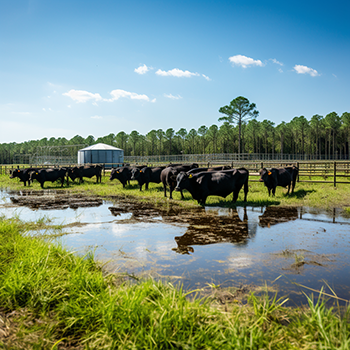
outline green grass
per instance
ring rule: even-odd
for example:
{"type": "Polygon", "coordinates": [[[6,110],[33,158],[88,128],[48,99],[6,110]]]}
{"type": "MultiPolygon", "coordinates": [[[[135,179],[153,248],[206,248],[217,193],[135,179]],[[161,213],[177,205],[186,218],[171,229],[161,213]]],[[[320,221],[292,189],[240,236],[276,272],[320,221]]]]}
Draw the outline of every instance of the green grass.
{"type": "MultiPolygon", "coordinates": [[[[346,210],[350,207],[350,185],[344,184],[339,184],[335,188],[333,184],[323,183],[297,183],[293,194],[286,196],[287,190],[277,186],[275,197],[269,197],[268,192],[262,183],[250,181],[246,205],[253,206],[265,206],[269,205],[292,206],[305,206],[328,209],[335,208],[342,208],[346,210]]],[[[74,183],[70,182],[70,186],[61,188],[59,183],[53,183],[49,182],[45,183],[45,189],[54,189],[58,191],[68,191],[72,193],[84,193],[90,195],[97,195],[106,198],[111,197],[137,199],[144,201],[149,201],[158,205],[168,206],[169,205],[177,205],[185,207],[191,207],[198,206],[197,202],[193,200],[189,192],[184,191],[185,200],[181,200],[180,193],[174,191],[173,196],[174,200],[172,201],[164,197],[163,187],[162,184],[150,184],[149,190],[140,191],[136,181],[132,181],[131,184],[123,188],[118,180],[109,181],[109,176],[103,176],[101,184],[96,184],[94,179],[86,179],[83,184],[74,183]]],[[[236,204],[232,204],[232,194],[225,198],[214,196],[208,197],[206,205],[231,207],[244,205],[243,198],[243,190],[241,190],[236,204]]],[[[10,179],[8,175],[0,175],[0,187],[18,190],[23,190],[25,186],[16,179],[10,179]]],[[[41,190],[40,186],[36,181],[26,189],[35,190],[41,190]]],[[[166,195],[169,197],[169,190],[166,195]]]]}
{"type": "MultiPolygon", "coordinates": [[[[287,308],[283,306],[285,300],[251,294],[246,305],[235,303],[223,305],[216,304],[215,299],[188,298],[184,291],[167,283],[157,282],[151,279],[131,284],[112,275],[105,275],[100,265],[95,262],[92,254],[80,257],[51,242],[27,233],[35,227],[36,223],[24,223],[16,219],[7,219],[0,217],[0,348],[13,349],[70,349],[74,348],[97,349],[350,349],[350,307],[343,313],[339,310],[327,309],[321,298],[315,301],[308,296],[309,306],[304,308],[287,308]]],[[[42,222],[37,226],[42,228],[42,222]]]]}

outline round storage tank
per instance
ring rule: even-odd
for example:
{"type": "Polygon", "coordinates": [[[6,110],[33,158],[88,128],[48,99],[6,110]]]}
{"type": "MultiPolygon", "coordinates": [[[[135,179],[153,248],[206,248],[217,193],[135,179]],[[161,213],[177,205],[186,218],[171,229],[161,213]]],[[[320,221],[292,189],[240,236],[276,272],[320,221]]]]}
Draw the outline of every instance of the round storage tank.
{"type": "Polygon", "coordinates": [[[105,167],[108,168],[121,166],[124,161],[124,150],[102,143],[99,143],[94,145],[87,147],[78,151],[78,164],[105,164],[105,167]]]}

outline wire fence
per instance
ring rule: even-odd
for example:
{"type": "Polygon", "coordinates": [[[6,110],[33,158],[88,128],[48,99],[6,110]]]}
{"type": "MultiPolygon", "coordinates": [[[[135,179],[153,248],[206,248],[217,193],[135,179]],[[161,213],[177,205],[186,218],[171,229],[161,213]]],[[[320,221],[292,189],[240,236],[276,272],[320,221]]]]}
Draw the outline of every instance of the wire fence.
{"type": "MultiPolygon", "coordinates": [[[[332,161],[316,160],[310,161],[276,160],[213,160],[189,158],[178,158],[169,160],[168,158],[164,159],[159,158],[155,161],[151,162],[145,160],[136,162],[124,163],[120,163],[119,166],[127,165],[138,165],[142,164],[146,166],[162,166],[174,163],[196,163],[202,167],[212,167],[222,165],[229,165],[233,168],[245,167],[249,172],[249,181],[259,181],[259,171],[263,168],[276,168],[290,166],[297,166],[299,170],[297,182],[314,183],[332,183],[335,187],[339,184],[350,184],[350,161],[332,161]]],[[[11,174],[14,169],[22,169],[30,167],[37,168],[71,167],[79,164],[39,164],[23,165],[13,164],[11,165],[0,165],[0,174],[5,175],[11,174]]],[[[103,175],[108,175],[112,167],[111,163],[98,164],[103,166],[103,175]]]]}

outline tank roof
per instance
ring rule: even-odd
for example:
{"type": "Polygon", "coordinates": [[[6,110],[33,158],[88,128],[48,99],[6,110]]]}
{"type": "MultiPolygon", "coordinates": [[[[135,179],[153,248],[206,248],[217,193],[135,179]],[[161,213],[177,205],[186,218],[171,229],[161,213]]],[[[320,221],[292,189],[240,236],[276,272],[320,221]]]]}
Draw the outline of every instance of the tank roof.
{"type": "Polygon", "coordinates": [[[117,150],[122,151],[122,149],[102,143],[98,143],[79,150],[79,151],[94,150],[117,150]]]}

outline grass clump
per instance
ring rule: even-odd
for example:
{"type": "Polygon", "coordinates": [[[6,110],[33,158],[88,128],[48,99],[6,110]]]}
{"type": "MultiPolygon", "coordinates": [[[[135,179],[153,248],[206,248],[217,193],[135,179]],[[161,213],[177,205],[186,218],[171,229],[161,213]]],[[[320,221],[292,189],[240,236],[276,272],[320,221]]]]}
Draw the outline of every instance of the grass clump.
{"type": "Polygon", "coordinates": [[[251,294],[246,305],[236,303],[223,307],[209,299],[187,298],[188,293],[167,283],[157,282],[151,279],[131,284],[125,281],[120,282],[115,275],[105,275],[102,268],[95,262],[92,254],[78,256],[49,241],[28,234],[28,230],[33,228],[33,224],[28,225],[16,219],[5,219],[1,217],[0,225],[0,347],[14,349],[203,349],[348,349],[350,344],[349,307],[343,316],[331,309],[327,309],[320,298],[316,303],[309,297],[309,307],[303,309],[283,307],[285,300],[251,294]]]}

